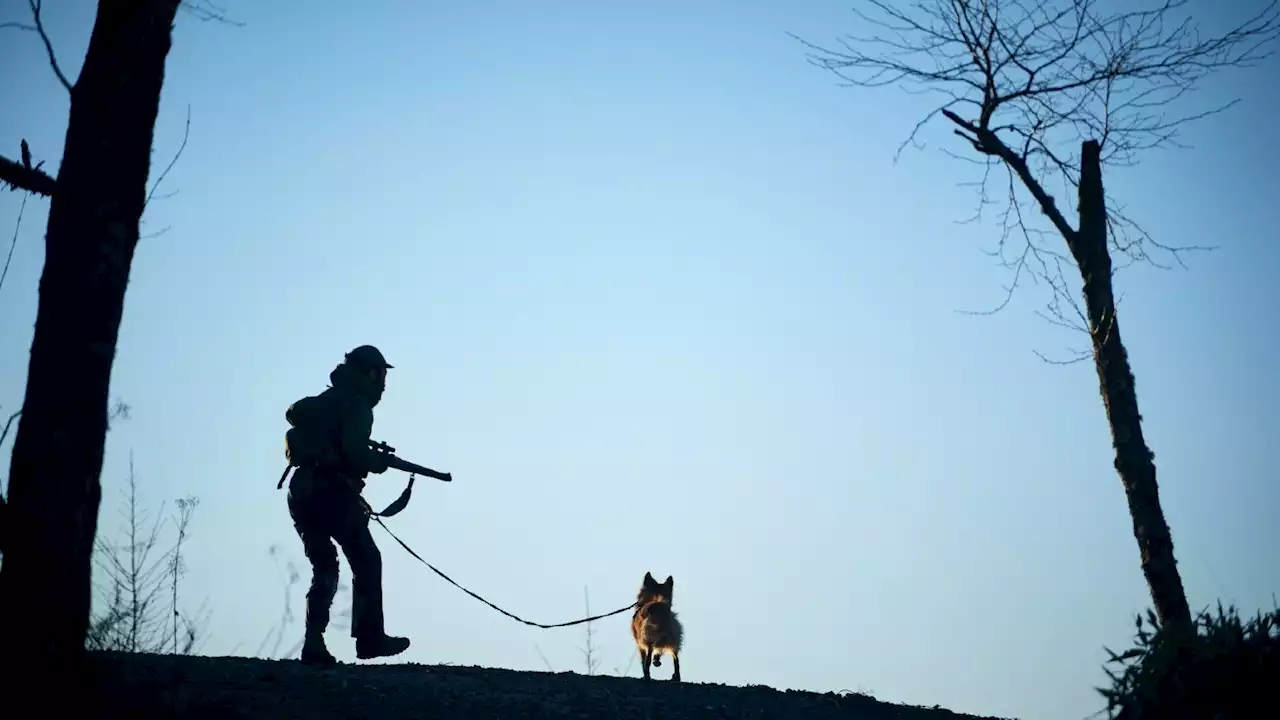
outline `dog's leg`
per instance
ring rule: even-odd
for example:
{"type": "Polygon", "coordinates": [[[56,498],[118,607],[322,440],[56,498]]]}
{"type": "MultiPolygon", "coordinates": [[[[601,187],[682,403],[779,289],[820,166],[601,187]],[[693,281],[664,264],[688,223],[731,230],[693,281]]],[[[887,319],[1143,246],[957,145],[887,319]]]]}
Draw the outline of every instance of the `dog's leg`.
{"type": "Polygon", "coordinates": [[[650,668],[652,651],[650,650],[641,649],[640,652],[642,667],[643,677],[646,681],[651,679],[650,672],[650,668]]]}
{"type": "Polygon", "coordinates": [[[680,665],[677,651],[672,651],[673,673],[671,680],[675,682],[681,682],[680,665]]]}

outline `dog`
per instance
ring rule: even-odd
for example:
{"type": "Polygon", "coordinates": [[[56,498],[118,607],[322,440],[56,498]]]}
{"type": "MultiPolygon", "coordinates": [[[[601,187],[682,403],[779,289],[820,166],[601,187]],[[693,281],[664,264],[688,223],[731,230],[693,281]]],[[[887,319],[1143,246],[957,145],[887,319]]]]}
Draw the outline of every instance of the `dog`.
{"type": "Polygon", "coordinates": [[[673,591],[673,578],[669,575],[661,585],[647,571],[637,597],[637,606],[631,625],[632,634],[641,658],[644,680],[650,680],[650,665],[660,668],[662,655],[667,652],[671,653],[673,665],[672,681],[681,682],[679,655],[682,642],[682,627],[672,607],[673,591]]]}

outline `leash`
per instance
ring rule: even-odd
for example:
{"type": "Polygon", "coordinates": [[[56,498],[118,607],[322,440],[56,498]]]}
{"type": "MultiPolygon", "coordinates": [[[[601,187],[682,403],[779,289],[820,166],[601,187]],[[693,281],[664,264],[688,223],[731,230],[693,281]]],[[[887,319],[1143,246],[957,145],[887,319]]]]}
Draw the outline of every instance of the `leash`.
{"type": "MultiPolygon", "coordinates": [[[[387,527],[381,518],[396,515],[406,507],[410,499],[415,478],[411,473],[408,484],[397,499],[380,512],[376,512],[362,496],[357,496],[365,513],[376,522],[403,548],[412,556],[436,574],[454,586],[498,612],[525,625],[546,629],[573,626],[617,615],[635,608],[638,603],[633,603],[627,606],[608,613],[567,622],[552,624],[543,624],[523,619],[497,606],[458,583],[424,559],[387,527]]],[[[280,478],[277,489],[281,489],[293,466],[286,467],[280,478]]]]}
{"type": "Polygon", "coordinates": [[[424,559],[390,530],[383,522],[379,514],[371,514],[372,519],[376,521],[397,543],[416,559],[432,571],[451,584],[464,592],[502,614],[525,625],[546,629],[572,626],[605,618],[620,614],[636,607],[635,603],[608,613],[572,621],[554,624],[542,624],[523,619],[495,605],[459,584],[424,559]]]}

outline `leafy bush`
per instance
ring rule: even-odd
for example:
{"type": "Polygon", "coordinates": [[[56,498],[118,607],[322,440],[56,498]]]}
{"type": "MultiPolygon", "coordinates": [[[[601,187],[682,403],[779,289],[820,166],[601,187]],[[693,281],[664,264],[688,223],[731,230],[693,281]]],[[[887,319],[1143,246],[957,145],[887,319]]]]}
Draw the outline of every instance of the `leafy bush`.
{"type": "Polygon", "coordinates": [[[1161,627],[1153,611],[1148,611],[1145,623],[1142,615],[1136,616],[1136,646],[1118,656],[1108,648],[1108,665],[1119,666],[1119,671],[1103,666],[1112,684],[1110,688],[1097,688],[1107,701],[1106,713],[1114,720],[1234,720],[1238,718],[1280,717],[1280,698],[1274,693],[1280,682],[1280,612],[1276,609],[1243,622],[1234,605],[1224,610],[1219,601],[1216,615],[1203,610],[1195,619],[1195,636],[1183,638],[1161,627]]]}

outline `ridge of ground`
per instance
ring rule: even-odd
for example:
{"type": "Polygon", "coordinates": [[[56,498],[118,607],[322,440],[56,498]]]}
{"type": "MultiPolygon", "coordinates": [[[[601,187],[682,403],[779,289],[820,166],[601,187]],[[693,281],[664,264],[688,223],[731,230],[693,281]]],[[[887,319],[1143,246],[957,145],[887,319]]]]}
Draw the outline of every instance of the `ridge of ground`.
{"type": "Polygon", "coordinates": [[[142,720],[167,718],[260,720],[433,718],[439,720],[471,718],[590,718],[687,720],[709,718],[849,719],[864,720],[1006,720],[955,713],[944,709],[890,704],[864,695],[777,690],[764,686],[733,686],[696,682],[670,683],[665,677],[648,682],[635,678],[474,667],[408,664],[344,665],[327,669],[309,669],[295,660],[93,652],[88,657],[90,696],[94,698],[93,716],[142,720]]]}

